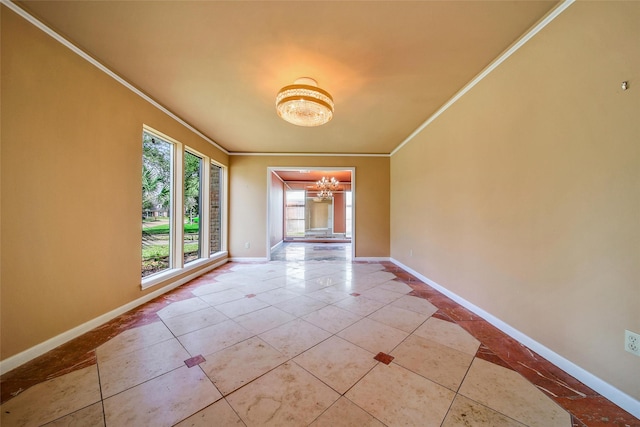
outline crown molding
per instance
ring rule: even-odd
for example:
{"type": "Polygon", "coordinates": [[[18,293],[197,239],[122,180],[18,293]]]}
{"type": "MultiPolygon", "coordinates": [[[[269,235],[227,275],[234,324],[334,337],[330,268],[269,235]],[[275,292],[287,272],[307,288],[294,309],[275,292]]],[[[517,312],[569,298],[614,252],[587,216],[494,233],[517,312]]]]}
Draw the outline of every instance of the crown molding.
{"type": "Polygon", "coordinates": [[[0,3],[4,5],[24,19],[39,29],[106,74],[131,91],[145,100],[212,145],[224,153],[230,155],[228,151],[184,120],[139,89],[124,79],[116,73],[88,54],[81,49],[22,8],[14,3],[10,0],[0,0],[0,3]]]}
{"type": "Polygon", "coordinates": [[[389,154],[393,156],[427,127],[488,75],[517,51],[539,32],[569,7],[576,0],[565,0],[558,5],[522,36],[477,75],[432,115],[415,130],[389,154]]]}
{"type": "Polygon", "coordinates": [[[460,90],[389,153],[296,153],[242,152],[230,152],[168,109],[98,61],[10,0],[0,0],[0,4],[4,5],[17,14],[96,67],[133,92],[224,153],[230,156],[259,156],[310,157],[392,157],[400,150],[488,75],[517,51],[539,32],[569,7],[576,0],[564,0],[514,43],[460,90]]]}
{"type": "Polygon", "coordinates": [[[390,157],[392,154],[376,153],[297,153],[293,152],[285,153],[272,152],[274,153],[266,152],[229,152],[228,154],[231,156],[262,156],[281,157],[279,156],[290,157],[294,156],[297,157],[390,157]]]}

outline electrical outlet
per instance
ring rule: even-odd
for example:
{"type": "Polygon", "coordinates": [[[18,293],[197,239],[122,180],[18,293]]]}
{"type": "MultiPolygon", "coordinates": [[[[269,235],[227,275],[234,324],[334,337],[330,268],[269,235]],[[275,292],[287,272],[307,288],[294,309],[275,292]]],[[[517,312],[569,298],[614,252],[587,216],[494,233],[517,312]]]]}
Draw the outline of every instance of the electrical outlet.
{"type": "Polygon", "coordinates": [[[635,333],[625,329],[625,350],[640,357],[640,334],[635,333]]]}
{"type": "Polygon", "coordinates": [[[250,242],[246,242],[245,245],[245,249],[249,249],[250,247],[250,242]]]}

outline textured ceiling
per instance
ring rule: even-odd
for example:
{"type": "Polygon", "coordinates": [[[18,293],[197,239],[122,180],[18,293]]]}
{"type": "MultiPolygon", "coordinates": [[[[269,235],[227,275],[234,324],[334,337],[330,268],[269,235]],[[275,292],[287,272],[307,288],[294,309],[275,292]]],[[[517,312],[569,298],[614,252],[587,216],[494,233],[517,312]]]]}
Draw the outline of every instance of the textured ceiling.
{"type": "Polygon", "coordinates": [[[343,153],[388,154],[459,90],[556,5],[557,1],[285,1],[24,1],[19,5],[230,152],[343,153]],[[333,96],[336,105],[334,119],[324,126],[313,128],[298,127],[282,121],[275,112],[274,100],[278,90],[301,76],[312,77],[333,96]]]}

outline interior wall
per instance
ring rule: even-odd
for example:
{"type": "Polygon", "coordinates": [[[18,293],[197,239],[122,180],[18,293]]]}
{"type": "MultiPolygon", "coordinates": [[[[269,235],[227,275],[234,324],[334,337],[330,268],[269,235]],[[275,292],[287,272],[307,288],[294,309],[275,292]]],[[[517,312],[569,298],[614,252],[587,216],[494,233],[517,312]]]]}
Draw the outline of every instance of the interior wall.
{"type": "Polygon", "coordinates": [[[283,241],[284,237],[284,183],[276,174],[272,172],[270,182],[270,233],[270,247],[272,247],[283,241]]]}
{"type": "Polygon", "coordinates": [[[334,226],[333,233],[346,233],[346,223],[345,200],[345,193],[339,192],[334,194],[333,201],[334,199],[334,211],[333,216],[334,226]]]}
{"type": "Polygon", "coordinates": [[[636,399],[640,399],[640,365],[638,357],[624,351],[624,329],[640,332],[640,243],[640,54],[640,2],[576,2],[391,158],[391,256],[500,319],[556,353],[636,399]],[[621,81],[630,80],[630,89],[622,92],[621,81]]]}
{"type": "Polygon", "coordinates": [[[140,230],[142,146],[142,128],[145,123],[225,165],[229,158],[210,144],[3,6],[1,16],[1,232],[1,335],[1,355],[3,360],[139,298],[158,287],[140,291],[141,250],[140,230]]]}
{"type": "Polygon", "coordinates": [[[390,163],[388,157],[353,157],[317,156],[312,157],[296,156],[259,156],[243,155],[230,157],[230,221],[229,246],[230,256],[241,258],[247,257],[262,258],[267,257],[266,248],[267,202],[265,181],[268,177],[267,167],[355,167],[355,199],[354,203],[355,221],[355,257],[389,257],[389,183],[390,163]]]}

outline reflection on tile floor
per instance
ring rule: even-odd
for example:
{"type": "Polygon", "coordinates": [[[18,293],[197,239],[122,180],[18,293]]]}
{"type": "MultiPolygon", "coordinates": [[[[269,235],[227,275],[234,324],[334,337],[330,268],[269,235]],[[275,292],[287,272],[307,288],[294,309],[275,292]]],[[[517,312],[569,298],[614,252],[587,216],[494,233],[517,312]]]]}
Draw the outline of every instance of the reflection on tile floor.
{"type": "Polygon", "coordinates": [[[381,426],[408,425],[431,426],[559,426],[640,425],[640,421],[444,296],[391,263],[354,263],[341,257],[328,260],[326,254],[319,259],[296,259],[257,264],[229,263],[2,376],[2,400],[0,422],[2,426],[76,425],[87,426],[203,426],[214,425],[263,426],[381,426]]]}

